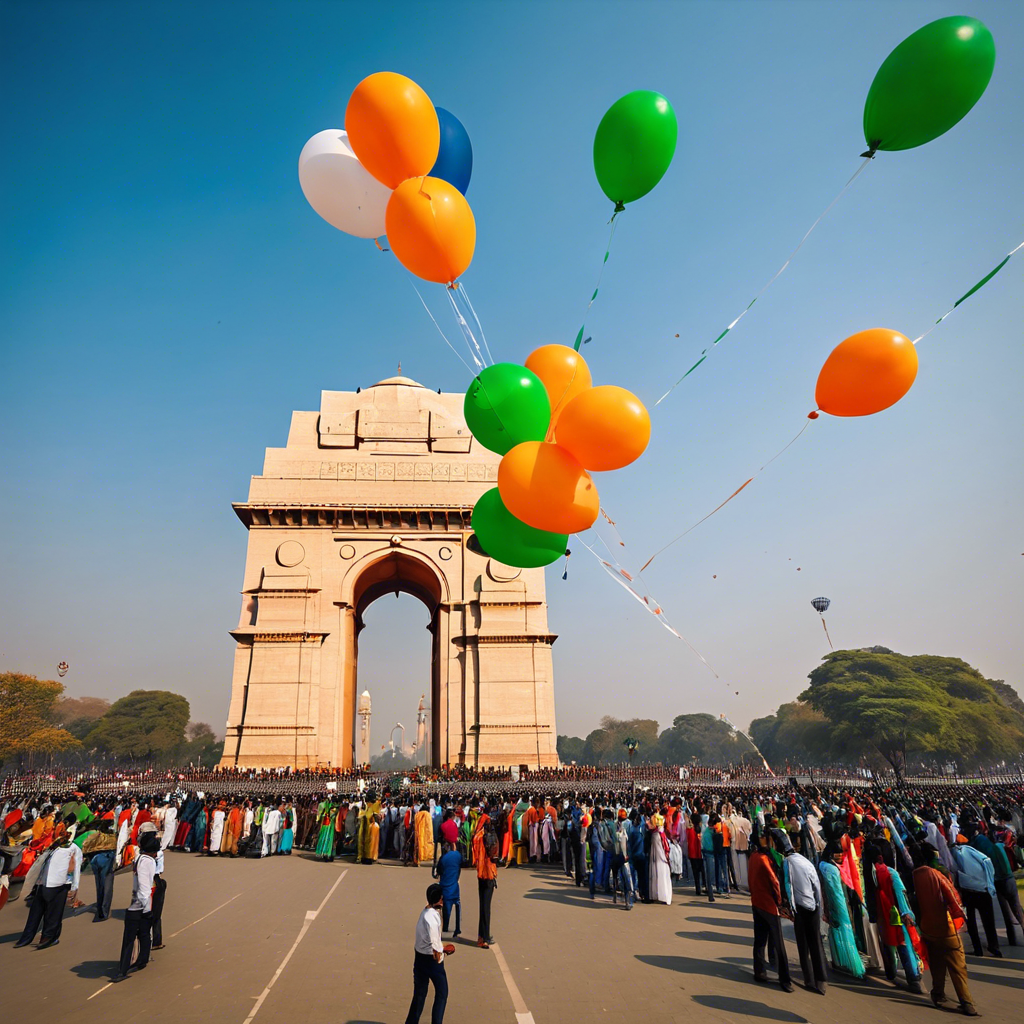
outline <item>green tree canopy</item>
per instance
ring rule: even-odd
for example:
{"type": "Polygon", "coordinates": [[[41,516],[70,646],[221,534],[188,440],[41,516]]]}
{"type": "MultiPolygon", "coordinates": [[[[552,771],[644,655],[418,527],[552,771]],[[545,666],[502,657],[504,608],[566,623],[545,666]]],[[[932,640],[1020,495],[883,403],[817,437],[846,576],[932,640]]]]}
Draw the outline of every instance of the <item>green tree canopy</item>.
{"type": "Polygon", "coordinates": [[[54,709],[64,690],[64,685],[56,680],[41,680],[34,676],[15,672],[0,673],[0,764],[14,758],[37,753],[49,753],[74,748],[77,744],[75,738],[65,730],[52,727],[54,709]]]}
{"type": "Polygon", "coordinates": [[[832,652],[809,674],[810,686],[799,698],[826,716],[832,726],[834,741],[876,750],[901,775],[910,755],[989,761],[1015,756],[1024,746],[1024,717],[1003,697],[997,687],[961,659],[928,655],[906,656],[881,648],[832,652]]]}
{"type": "Polygon", "coordinates": [[[774,765],[781,765],[787,762],[810,765],[836,760],[843,752],[834,740],[832,727],[825,715],[808,704],[800,702],[791,702],[780,706],[775,714],[754,720],[750,725],[749,734],[767,760],[774,765]]]}
{"type": "Polygon", "coordinates": [[[705,713],[680,715],[675,718],[671,727],[662,732],[659,741],[659,760],[671,764],[687,764],[694,756],[703,764],[727,765],[739,763],[747,756],[757,758],[757,754],[749,740],[722,719],[705,713]]]}
{"type": "Polygon", "coordinates": [[[141,759],[165,756],[177,750],[185,741],[185,729],[189,719],[189,703],[183,696],[165,691],[136,690],[116,701],[89,733],[85,741],[87,746],[100,748],[118,757],[141,759]]]}
{"type": "Polygon", "coordinates": [[[556,749],[560,760],[564,765],[573,762],[584,763],[585,742],[582,738],[565,735],[558,735],[556,749]]]}

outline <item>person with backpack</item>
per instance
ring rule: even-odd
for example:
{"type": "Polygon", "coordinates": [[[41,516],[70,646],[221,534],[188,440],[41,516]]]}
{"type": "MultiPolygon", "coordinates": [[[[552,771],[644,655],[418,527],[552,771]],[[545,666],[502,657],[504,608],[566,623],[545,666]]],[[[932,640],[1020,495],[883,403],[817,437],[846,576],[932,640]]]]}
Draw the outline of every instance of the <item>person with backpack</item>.
{"type": "Polygon", "coordinates": [[[492,897],[497,883],[497,864],[499,856],[497,837],[489,816],[487,807],[483,804],[473,837],[473,864],[477,871],[479,904],[478,947],[487,949],[492,941],[490,917],[492,897]]]}

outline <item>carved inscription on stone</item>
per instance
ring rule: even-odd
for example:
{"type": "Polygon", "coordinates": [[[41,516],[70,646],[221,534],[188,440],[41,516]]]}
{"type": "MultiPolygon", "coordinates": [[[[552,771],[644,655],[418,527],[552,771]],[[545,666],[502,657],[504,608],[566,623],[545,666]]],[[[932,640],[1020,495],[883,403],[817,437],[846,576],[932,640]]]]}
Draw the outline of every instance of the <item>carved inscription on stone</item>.
{"type": "MultiPolygon", "coordinates": [[[[318,474],[314,472],[310,474],[324,480],[358,481],[396,481],[471,482],[496,481],[498,467],[481,463],[405,461],[367,461],[363,462],[319,463],[318,474]]],[[[311,468],[313,464],[302,464],[303,468],[311,468]]]]}

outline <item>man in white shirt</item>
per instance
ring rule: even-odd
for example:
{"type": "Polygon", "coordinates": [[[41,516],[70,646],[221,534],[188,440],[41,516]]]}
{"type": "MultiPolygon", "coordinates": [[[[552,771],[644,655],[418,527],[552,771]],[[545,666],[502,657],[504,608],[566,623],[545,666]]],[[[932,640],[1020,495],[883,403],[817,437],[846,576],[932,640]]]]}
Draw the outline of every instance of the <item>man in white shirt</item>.
{"type": "Polygon", "coordinates": [[[78,892],[82,862],[82,850],[72,843],[75,825],[70,830],[64,830],[51,848],[42,855],[45,861],[40,868],[25,928],[15,948],[26,946],[33,942],[41,922],[43,927],[39,950],[58,944],[61,932],[63,910],[69,899],[73,901],[78,892]]]}
{"type": "Polygon", "coordinates": [[[113,980],[122,981],[127,977],[129,970],[141,970],[147,966],[151,949],[152,933],[153,896],[157,871],[156,856],[159,852],[159,840],[156,831],[140,831],[139,838],[140,855],[134,861],[132,899],[126,913],[118,973],[113,980]],[[137,938],[139,947],[139,954],[134,964],[131,960],[137,938]]]}
{"type": "Polygon", "coordinates": [[[443,944],[441,938],[442,927],[441,910],[443,903],[443,892],[441,884],[433,883],[426,890],[427,905],[418,918],[415,932],[414,993],[405,1024],[418,1024],[425,1002],[429,986],[433,983],[435,994],[431,1014],[431,1024],[442,1024],[448,993],[448,986],[444,963],[444,957],[455,952],[454,944],[443,944]]]}
{"type": "Polygon", "coordinates": [[[827,987],[827,971],[821,933],[822,894],[820,881],[817,871],[810,861],[795,851],[789,838],[782,830],[776,829],[773,833],[776,849],[784,855],[785,874],[787,894],[793,913],[793,923],[805,989],[824,995],[827,987]]]}
{"type": "Polygon", "coordinates": [[[281,810],[275,806],[265,812],[263,824],[263,841],[262,856],[274,855],[278,850],[282,817],[281,810]]]}

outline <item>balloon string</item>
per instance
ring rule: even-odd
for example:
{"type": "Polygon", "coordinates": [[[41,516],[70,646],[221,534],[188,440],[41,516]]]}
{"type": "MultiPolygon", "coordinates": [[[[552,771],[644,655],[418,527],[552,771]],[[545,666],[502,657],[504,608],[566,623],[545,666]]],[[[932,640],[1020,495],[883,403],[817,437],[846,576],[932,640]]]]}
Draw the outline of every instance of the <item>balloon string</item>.
{"type": "MultiPolygon", "coordinates": [[[[410,282],[420,301],[437,330],[448,346],[462,363],[470,374],[475,376],[476,373],[452,344],[443,331],[437,322],[416,286],[410,282]]],[[[478,368],[481,366],[477,363],[478,368]]]]}
{"type": "Polygon", "coordinates": [[[655,552],[641,567],[640,572],[644,572],[653,561],[661,554],[714,515],[740,493],[770,465],[795,443],[810,426],[811,421],[809,418],[799,432],[784,446],[769,459],[750,477],[745,481],[721,503],[700,519],[655,552]]]}
{"type": "Polygon", "coordinates": [[[832,643],[830,636],[828,632],[826,623],[823,615],[822,614],[821,619],[826,636],[830,645],[830,650],[835,650],[834,646],[832,643]]]}
{"type": "Polygon", "coordinates": [[[987,284],[1009,261],[1016,253],[1024,247],[1024,241],[1007,254],[1000,263],[980,280],[963,295],[926,331],[912,342],[915,346],[926,337],[954,311],[957,307],[987,284]]]}
{"type": "Polygon", "coordinates": [[[756,744],[749,735],[734,725],[726,715],[723,714],[719,716],[724,722],[738,734],[744,737],[750,744],[761,759],[764,766],[771,776],[775,779],[776,775],[771,768],[764,756],[756,744]]]}
{"type": "Polygon", "coordinates": [[[481,338],[483,342],[487,357],[492,366],[494,361],[490,351],[488,343],[479,318],[476,313],[467,290],[464,283],[460,283],[459,291],[467,306],[475,322],[481,338]]]}
{"type": "Polygon", "coordinates": [[[578,352],[583,344],[589,342],[589,338],[584,339],[585,321],[598,295],[603,278],[604,271],[610,256],[610,250],[617,224],[617,211],[613,215],[610,222],[610,230],[606,249],[597,280],[596,286],[586,307],[582,323],[574,343],[574,349],[578,352]]]}
{"type": "Polygon", "coordinates": [[[472,357],[479,369],[487,365],[484,355],[470,326],[455,300],[454,295],[455,289],[446,287],[446,293],[456,317],[457,322],[463,334],[472,357]]]}
{"type": "Polygon", "coordinates": [[[856,179],[871,162],[872,157],[867,157],[861,164],[840,191],[808,229],[782,265],[740,313],[714,340],[707,348],[703,349],[698,359],[658,400],[655,405],[659,405],[695,370],[705,361],[709,354],[739,323],[746,315],[755,303],[785,271],[816,228],[847,191],[856,179]]]}

